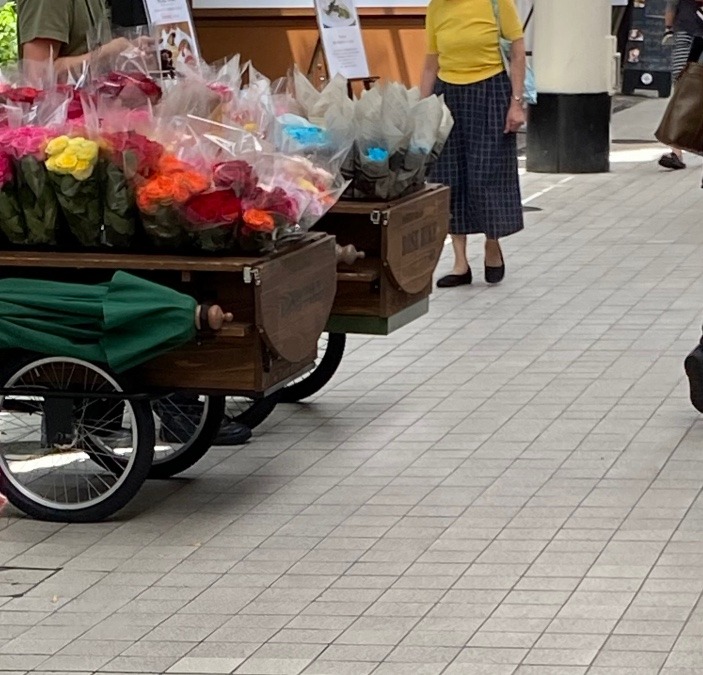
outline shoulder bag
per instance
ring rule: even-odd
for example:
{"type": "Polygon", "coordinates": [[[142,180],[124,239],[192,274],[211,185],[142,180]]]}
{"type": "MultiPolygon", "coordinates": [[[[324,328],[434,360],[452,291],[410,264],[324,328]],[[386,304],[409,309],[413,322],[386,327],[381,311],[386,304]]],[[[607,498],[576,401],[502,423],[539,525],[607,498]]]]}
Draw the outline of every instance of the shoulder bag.
{"type": "Polygon", "coordinates": [[[662,143],[672,148],[699,153],[703,152],[703,63],[699,62],[703,49],[703,38],[696,38],[689,56],[689,61],[675,82],[675,87],[660,125],[654,136],[662,143]]]}
{"type": "MultiPolygon", "coordinates": [[[[500,15],[499,0],[491,0],[494,14],[499,31],[499,48],[506,72],[510,73],[511,42],[503,37],[502,26],[500,15]]],[[[526,103],[533,105],[537,103],[537,92],[534,73],[530,65],[526,63],[526,71],[523,97],[526,103]]]]}

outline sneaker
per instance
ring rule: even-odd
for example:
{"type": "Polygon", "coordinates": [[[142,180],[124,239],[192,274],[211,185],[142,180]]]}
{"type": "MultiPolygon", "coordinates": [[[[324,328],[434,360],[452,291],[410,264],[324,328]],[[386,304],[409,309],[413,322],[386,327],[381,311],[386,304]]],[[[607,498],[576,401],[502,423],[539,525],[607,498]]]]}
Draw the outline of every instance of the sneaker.
{"type": "Polygon", "coordinates": [[[659,159],[658,163],[661,167],[666,168],[672,170],[678,170],[685,169],[686,165],[679,156],[672,152],[672,153],[665,154],[659,159]]]}

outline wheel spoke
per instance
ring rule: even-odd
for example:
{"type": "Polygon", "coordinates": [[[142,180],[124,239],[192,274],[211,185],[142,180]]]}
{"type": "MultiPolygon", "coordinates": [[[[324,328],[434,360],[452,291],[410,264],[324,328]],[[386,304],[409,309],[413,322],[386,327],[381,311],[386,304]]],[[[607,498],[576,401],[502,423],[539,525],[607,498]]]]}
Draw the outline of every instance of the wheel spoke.
{"type": "Polygon", "coordinates": [[[96,505],[110,497],[121,485],[128,475],[135,456],[136,440],[136,422],[132,403],[120,398],[100,398],[100,394],[119,394],[121,389],[114,379],[96,366],[74,359],[47,358],[36,360],[19,371],[3,386],[59,392],[81,392],[74,405],[71,420],[47,418],[48,407],[66,399],[44,396],[13,398],[7,395],[1,399],[0,424],[0,471],[15,490],[31,501],[45,507],[60,510],[81,509],[96,505]],[[116,457],[120,459],[121,465],[111,464],[116,457]],[[57,431],[61,431],[55,438],[48,437],[57,431]],[[59,428],[50,429],[52,424],[59,428]]]}

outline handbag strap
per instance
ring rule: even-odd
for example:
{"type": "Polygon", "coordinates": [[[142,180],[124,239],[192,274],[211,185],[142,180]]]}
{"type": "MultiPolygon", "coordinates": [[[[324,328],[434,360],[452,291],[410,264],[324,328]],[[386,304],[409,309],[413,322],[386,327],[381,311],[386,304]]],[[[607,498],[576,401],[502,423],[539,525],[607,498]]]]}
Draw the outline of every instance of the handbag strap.
{"type": "Polygon", "coordinates": [[[503,38],[502,30],[502,26],[500,18],[499,0],[491,0],[492,7],[497,26],[499,33],[499,38],[503,38]]]}

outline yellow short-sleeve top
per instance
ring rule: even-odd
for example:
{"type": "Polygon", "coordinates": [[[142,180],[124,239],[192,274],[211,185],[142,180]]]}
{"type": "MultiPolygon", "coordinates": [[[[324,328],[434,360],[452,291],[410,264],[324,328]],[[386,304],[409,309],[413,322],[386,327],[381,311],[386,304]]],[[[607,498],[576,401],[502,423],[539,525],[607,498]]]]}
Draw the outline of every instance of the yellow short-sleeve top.
{"type": "MultiPolygon", "coordinates": [[[[439,55],[439,79],[451,84],[470,84],[490,78],[502,72],[504,68],[499,48],[499,31],[494,14],[491,0],[431,0],[427,10],[426,27],[428,53],[439,55]]],[[[514,0],[498,0],[502,36],[512,42],[523,37],[523,30],[514,0]]]]}

